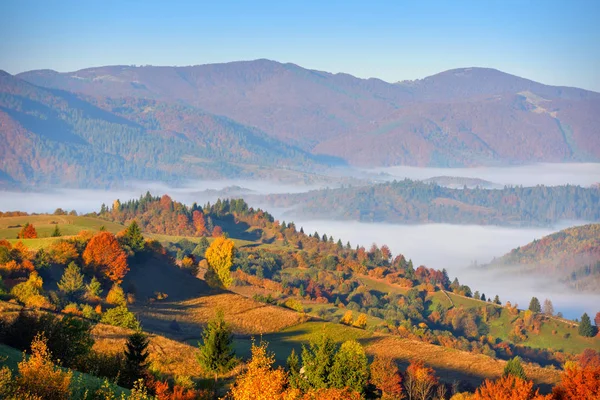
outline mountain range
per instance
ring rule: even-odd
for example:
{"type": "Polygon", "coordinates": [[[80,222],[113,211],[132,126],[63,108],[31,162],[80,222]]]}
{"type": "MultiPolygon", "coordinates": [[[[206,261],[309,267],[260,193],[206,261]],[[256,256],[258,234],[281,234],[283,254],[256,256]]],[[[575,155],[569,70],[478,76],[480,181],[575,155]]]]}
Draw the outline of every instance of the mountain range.
{"type": "Polygon", "coordinates": [[[106,66],[65,73],[48,70],[29,71],[14,76],[0,72],[0,132],[4,145],[0,147],[0,180],[16,183],[95,185],[122,179],[152,179],[167,180],[207,177],[253,176],[264,167],[271,169],[320,171],[332,164],[374,167],[395,165],[448,166],[508,165],[535,162],[600,161],[600,93],[575,88],[548,86],[488,68],[464,68],[447,71],[419,80],[390,83],[377,79],[360,79],[347,74],[332,74],[268,60],[257,60],[183,67],[125,66],[106,66]]]}

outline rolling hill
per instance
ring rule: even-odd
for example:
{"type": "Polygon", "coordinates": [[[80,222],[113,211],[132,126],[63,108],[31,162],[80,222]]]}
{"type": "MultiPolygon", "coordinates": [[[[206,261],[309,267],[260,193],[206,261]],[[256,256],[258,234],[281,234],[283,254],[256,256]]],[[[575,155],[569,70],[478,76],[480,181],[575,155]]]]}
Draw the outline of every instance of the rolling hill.
{"type": "Polygon", "coordinates": [[[274,138],[312,153],[336,157],[352,164],[371,167],[392,165],[443,166],[503,165],[535,162],[596,161],[600,159],[599,119],[600,94],[575,88],[548,86],[488,68],[464,68],[447,71],[416,81],[389,83],[376,79],[360,79],[347,74],[332,74],[268,60],[238,62],[181,67],[125,66],[106,66],[65,73],[46,70],[24,72],[17,77],[39,86],[64,90],[96,98],[134,98],[184,105],[227,117],[244,125],[255,127],[274,138]]]}
{"type": "Polygon", "coordinates": [[[524,274],[554,276],[563,283],[579,291],[587,291],[597,293],[600,288],[600,224],[590,224],[563,230],[534,241],[522,247],[517,248],[492,262],[488,267],[502,267],[509,266],[518,267],[524,274]]]}

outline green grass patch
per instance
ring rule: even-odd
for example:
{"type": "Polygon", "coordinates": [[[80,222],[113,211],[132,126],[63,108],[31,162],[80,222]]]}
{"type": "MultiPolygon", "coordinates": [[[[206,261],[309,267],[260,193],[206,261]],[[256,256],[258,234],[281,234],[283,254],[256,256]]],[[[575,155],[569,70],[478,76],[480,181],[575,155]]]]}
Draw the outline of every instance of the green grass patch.
{"type": "Polygon", "coordinates": [[[98,218],[81,216],[55,215],[44,214],[42,215],[37,215],[13,217],[6,217],[0,218],[0,239],[16,239],[18,234],[23,226],[27,223],[34,225],[39,238],[50,238],[57,225],[62,236],[68,236],[77,235],[81,230],[99,231],[102,226],[109,232],[116,233],[124,229],[123,225],[103,220],[98,218]]]}

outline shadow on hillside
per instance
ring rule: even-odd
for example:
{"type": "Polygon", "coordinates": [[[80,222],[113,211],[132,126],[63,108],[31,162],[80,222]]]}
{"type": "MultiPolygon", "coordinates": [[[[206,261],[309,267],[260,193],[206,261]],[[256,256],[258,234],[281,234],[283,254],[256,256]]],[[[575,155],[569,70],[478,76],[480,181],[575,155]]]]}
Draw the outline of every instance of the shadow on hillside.
{"type": "Polygon", "coordinates": [[[215,224],[222,227],[223,231],[227,232],[230,238],[235,239],[251,241],[255,241],[260,239],[262,234],[262,230],[258,229],[257,230],[249,231],[250,225],[244,222],[238,221],[236,222],[233,215],[229,215],[218,218],[215,218],[214,221],[215,224]]]}

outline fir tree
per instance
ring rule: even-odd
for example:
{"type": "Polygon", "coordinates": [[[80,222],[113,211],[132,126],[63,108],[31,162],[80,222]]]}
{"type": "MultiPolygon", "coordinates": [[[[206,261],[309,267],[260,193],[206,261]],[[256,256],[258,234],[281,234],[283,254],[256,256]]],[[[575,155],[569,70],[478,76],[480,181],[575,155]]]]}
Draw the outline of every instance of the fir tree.
{"type": "Polygon", "coordinates": [[[302,386],[303,381],[300,375],[300,362],[298,356],[293,348],[292,351],[286,361],[286,367],[289,377],[289,382],[291,387],[298,388],[302,386]]]}
{"type": "Polygon", "coordinates": [[[135,219],[127,228],[124,236],[125,242],[131,249],[135,253],[139,252],[143,250],[145,241],[140,228],[135,219]]]}
{"type": "Polygon", "coordinates": [[[229,371],[236,364],[235,353],[232,349],[232,334],[230,329],[224,320],[224,315],[222,311],[218,311],[215,317],[210,321],[202,333],[202,340],[198,343],[199,351],[197,355],[197,359],[201,367],[205,370],[214,374],[214,386],[215,396],[217,390],[218,376],[229,371]]]}
{"type": "Polygon", "coordinates": [[[532,298],[529,305],[529,310],[535,313],[537,313],[541,312],[541,306],[539,300],[536,298],[538,297],[532,297],[532,298]]]}
{"type": "Polygon", "coordinates": [[[79,267],[72,261],[66,268],[58,285],[59,290],[64,293],[68,296],[74,296],[83,289],[83,276],[80,271],[79,267]]]}
{"type": "Polygon", "coordinates": [[[511,375],[519,378],[523,380],[527,380],[525,372],[522,366],[520,357],[517,356],[507,362],[504,369],[503,376],[511,375]]]}
{"type": "Polygon", "coordinates": [[[333,366],[335,355],[338,349],[336,343],[329,337],[322,333],[318,338],[310,341],[309,346],[303,346],[302,354],[302,358],[305,378],[310,388],[317,389],[326,388],[330,386],[330,374],[333,366]]]}
{"type": "Polygon", "coordinates": [[[497,294],[494,298],[494,303],[500,305],[501,305],[501,303],[500,299],[498,295],[497,294]]]}
{"type": "Polygon", "coordinates": [[[125,357],[125,366],[123,379],[126,386],[133,387],[133,385],[136,381],[145,377],[148,365],[147,360],[149,355],[147,350],[149,342],[147,337],[141,332],[136,332],[129,336],[126,344],[126,348],[124,353],[125,357]]]}
{"type": "Polygon", "coordinates": [[[59,224],[55,225],[54,231],[52,232],[51,237],[60,237],[62,235],[58,225],[59,224]]]}
{"type": "Polygon", "coordinates": [[[101,294],[103,290],[102,289],[101,283],[95,278],[97,277],[93,277],[89,284],[86,287],[88,294],[95,297],[99,297],[101,294]]]}
{"type": "Polygon", "coordinates": [[[581,318],[578,329],[579,335],[586,337],[590,337],[594,336],[594,328],[591,323],[591,320],[587,313],[584,313],[581,318]]]}

